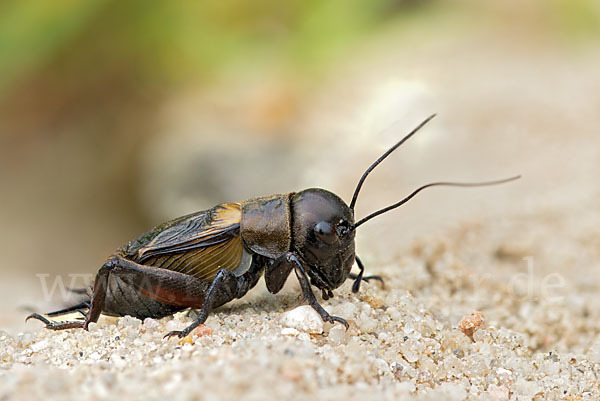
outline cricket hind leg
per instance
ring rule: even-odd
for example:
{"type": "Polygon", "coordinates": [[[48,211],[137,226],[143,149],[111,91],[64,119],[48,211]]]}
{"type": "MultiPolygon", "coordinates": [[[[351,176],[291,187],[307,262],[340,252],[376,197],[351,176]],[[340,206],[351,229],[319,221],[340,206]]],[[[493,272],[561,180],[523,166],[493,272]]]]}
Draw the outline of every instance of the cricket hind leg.
{"type": "Polygon", "coordinates": [[[49,316],[55,316],[76,311],[80,312],[85,315],[85,320],[69,321],[51,321],[36,312],[26,317],[26,321],[33,318],[38,320],[44,323],[46,328],[52,330],[61,330],[75,328],[79,328],[88,329],[89,323],[97,321],[102,309],[105,297],[105,292],[107,279],[110,272],[114,267],[114,261],[111,259],[103,265],[97,274],[93,288],[93,292],[90,301],[47,314],[49,316]],[[86,314],[81,311],[82,307],[88,308],[88,313],[86,314]]]}
{"type": "MultiPolygon", "coordinates": [[[[181,273],[149,266],[141,265],[118,256],[115,256],[103,265],[96,276],[90,301],[84,305],[80,304],[64,310],[54,312],[55,316],[65,311],[78,311],[85,315],[85,321],[75,321],[53,322],[38,314],[32,314],[27,319],[33,318],[42,321],[48,329],[55,330],[74,328],[82,328],[87,330],[90,323],[97,322],[100,315],[106,308],[108,300],[112,305],[112,313],[119,315],[134,314],[130,307],[131,299],[115,299],[114,295],[107,297],[109,278],[112,274],[115,278],[121,279],[128,284],[128,295],[135,294],[139,297],[144,297],[150,301],[163,305],[163,315],[170,314],[188,307],[198,307],[203,304],[206,291],[209,283],[181,273]],[[87,314],[82,312],[80,306],[85,306],[88,310],[87,314]]],[[[147,311],[138,317],[143,317],[151,311],[147,311]]],[[[153,315],[145,317],[162,317],[153,315]]]]}
{"type": "Polygon", "coordinates": [[[70,287],[69,292],[80,295],[90,295],[91,293],[92,287],[84,287],[80,288],[71,288],[70,287]]]}
{"type": "Polygon", "coordinates": [[[63,321],[59,322],[51,321],[41,315],[37,313],[33,313],[26,318],[26,321],[33,318],[38,320],[44,323],[46,328],[52,330],[59,330],[75,328],[83,328],[85,323],[83,320],[79,321],[63,321]]]}
{"type": "MultiPolygon", "coordinates": [[[[170,332],[167,336],[177,335],[182,338],[187,335],[195,328],[206,321],[207,317],[213,309],[247,293],[249,289],[256,285],[262,273],[262,259],[258,258],[250,269],[241,276],[237,276],[233,273],[225,269],[220,270],[211,283],[186,274],[150,266],[141,265],[117,256],[105,263],[96,276],[88,312],[84,321],[52,322],[38,314],[34,314],[27,318],[34,318],[45,323],[47,328],[54,330],[73,328],[80,328],[87,329],[91,322],[96,322],[101,314],[106,308],[107,300],[113,304],[111,308],[112,313],[124,314],[125,309],[117,310],[118,300],[113,299],[116,295],[107,296],[108,283],[109,275],[113,275],[129,284],[131,292],[160,303],[166,306],[180,310],[187,308],[200,308],[199,317],[188,327],[184,330],[179,332],[170,332]]],[[[127,304],[120,308],[128,308],[127,304]]],[[[122,300],[122,304],[128,301],[122,300]]]]}
{"type": "Polygon", "coordinates": [[[110,260],[106,268],[110,274],[103,279],[97,278],[88,315],[85,321],[96,322],[101,312],[118,316],[130,315],[143,320],[145,317],[160,318],[190,307],[197,308],[203,305],[206,292],[210,283],[186,274],[157,267],[139,264],[118,256],[110,260]],[[117,284],[117,288],[110,288],[112,284],[117,284]],[[100,292],[97,287],[105,289],[100,292]]]}
{"type": "MultiPolygon", "coordinates": [[[[80,289],[70,289],[71,292],[82,295],[88,295],[88,299],[85,300],[68,307],[56,311],[45,313],[45,315],[51,317],[63,315],[75,312],[80,312],[85,318],[86,314],[81,309],[89,309],[91,296],[88,293],[86,288],[82,288],[80,289]]],[[[26,321],[32,318],[42,321],[48,329],[57,330],[72,328],[81,328],[84,321],[58,322],[51,321],[37,313],[33,313],[26,318],[26,321]]]]}

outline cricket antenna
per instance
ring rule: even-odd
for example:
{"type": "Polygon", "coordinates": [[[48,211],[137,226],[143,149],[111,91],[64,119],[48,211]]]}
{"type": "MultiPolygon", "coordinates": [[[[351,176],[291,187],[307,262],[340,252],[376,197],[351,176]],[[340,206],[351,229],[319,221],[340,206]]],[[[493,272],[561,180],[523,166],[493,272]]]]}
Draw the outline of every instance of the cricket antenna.
{"type": "Polygon", "coordinates": [[[406,203],[424,189],[435,186],[443,186],[466,187],[475,187],[496,185],[516,180],[522,176],[516,176],[500,180],[472,183],[444,182],[437,182],[428,184],[421,187],[412,192],[410,195],[396,203],[372,213],[360,220],[352,226],[349,231],[353,231],[359,226],[373,218],[396,208],[406,203]]]}
{"type": "Polygon", "coordinates": [[[363,174],[359,181],[355,190],[349,207],[353,212],[358,195],[363,184],[365,180],[374,168],[378,165],[394,151],[416,133],[425,125],[437,115],[435,113],[427,118],[422,122],[407,135],[389,149],[372,164],[363,174]]]}

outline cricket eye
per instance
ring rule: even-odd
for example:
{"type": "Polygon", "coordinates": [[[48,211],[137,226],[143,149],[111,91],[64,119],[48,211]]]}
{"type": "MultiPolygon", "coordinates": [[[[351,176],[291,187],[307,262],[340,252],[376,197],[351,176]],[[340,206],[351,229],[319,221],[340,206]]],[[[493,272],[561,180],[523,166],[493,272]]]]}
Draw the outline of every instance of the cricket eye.
{"type": "Polygon", "coordinates": [[[330,245],[336,242],[337,238],[337,235],[332,226],[328,222],[322,221],[315,225],[314,230],[315,236],[320,240],[325,243],[330,245]]]}
{"type": "Polygon", "coordinates": [[[340,237],[345,237],[351,230],[350,225],[346,220],[342,220],[338,223],[337,230],[337,235],[340,237]]]}

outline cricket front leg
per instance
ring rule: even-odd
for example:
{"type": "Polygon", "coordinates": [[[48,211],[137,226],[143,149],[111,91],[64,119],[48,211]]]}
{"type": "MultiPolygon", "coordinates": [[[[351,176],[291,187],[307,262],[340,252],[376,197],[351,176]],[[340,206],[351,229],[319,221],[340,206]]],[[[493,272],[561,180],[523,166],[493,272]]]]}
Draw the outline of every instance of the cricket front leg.
{"type": "Polygon", "coordinates": [[[377,280],[381,282],[382,287],[385,286],[383,278],[379,275],[375,275],[363,276],[364,272],[364,266],[362,262],[358,256],[355,256],[355,260],[360,270],[359,275],[351,273],[349,274],[349,278],[355,280],[352,287],[352,292],[355,293],[359,292],[361,281],[369,282],[367,281],[371,280],[377,280]]]}
{"type": "Polygon", "coordinates": [[[293,252],[286,253],[286,259],[291,263],[293,263],[296,275],[299,281],[304,296],[310,306],[319,314],[323,321],[333,323],[338,322],[344,325],[348,330],[349,324],[345,319],[335,316],[330,315],[318,302],[311,288],[307,274],[299,259],[293,252]]]}

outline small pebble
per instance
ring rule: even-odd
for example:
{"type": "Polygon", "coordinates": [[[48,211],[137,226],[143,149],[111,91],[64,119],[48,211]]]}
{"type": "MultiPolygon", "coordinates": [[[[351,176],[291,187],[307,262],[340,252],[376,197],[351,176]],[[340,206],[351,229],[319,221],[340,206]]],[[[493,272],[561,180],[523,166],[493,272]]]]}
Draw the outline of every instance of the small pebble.
{"type": "Polygon", "coordinates": [[[344,326],[337,324],[336,323],[329,331],[327,338],[330,343],[334,345],[338,345],[342,344],[345,340],[348,333],[344,326]]]}
{"type": "Polygon", "coordinates": [[[458,327],[461,332],[473,340],[473,334],[478,330],[485,327],[485,319],[483,313],[478,311],[476,311],[464,316],[459,323],[458,327]]]}
{"type": "Polygon", "coordinates": [[[36,343],[31,344],[30,349],[35,352],[38,352],[47,348],[49,344],[48,341],[44,340],[43,340],[36,343]]]}
{"type": "Polygon", "coordinates": [[[359,328],[362,333],[371,333],[376,329],[377,325],[377,321],[368,314],[368,312],[363,311],[357,320],[357,324],[359,328]]]}
{"type": "Polygon", "coordinates": [[[184,324],[183,323],[176,320],[169,320],[167,323],[165,328],[167,332],[174,331],[182,330],[184,328],[184,324]]]}
{"type": "Polygon", "coordinates": [[[210,326],[204,324],[200,324],[197,328],[192,331],[191,335],[195,337],[200,337],[204,336],[211,335],[213,332],[210,326]]]}
{"type": "Polygon", "coordinates": [[[160,326],[159,325],[159,324],[155,319],[151,318],[146,318],[145,320],[144,318],[143,324],[146,328],[147,329],[155,329],[160,326]]]}
{"type": "Polygon", "coordinates": [[[124,316],[119,319],[118,324],[119,327],[130,327],[134,328],[139,327],[142,323],[139,319],[129,316],[124,316]]]}
{"type": "Polygon", "coordinates": [[[509,389],[505,386],[497,386],[493,384],[490,384],[486,393],[487,396],[490,401],[508,401],[510,398],[510,394],[509,389]]]}
{"type": "Polygon", "coordinates": [[[284,326],[297,329],[299,331],[311,334],[319,334],[323,333],[323,321],[317,312],[311,307],[307,305],[303,305],[284,313],[281,317],[281,322],[284,326]]]}
{"type": "Polygon", "coordinates": [[[283,335],[297,337],[300,333],[297,329],[288,327],[281,329],[281,334],[283,335]]]}

